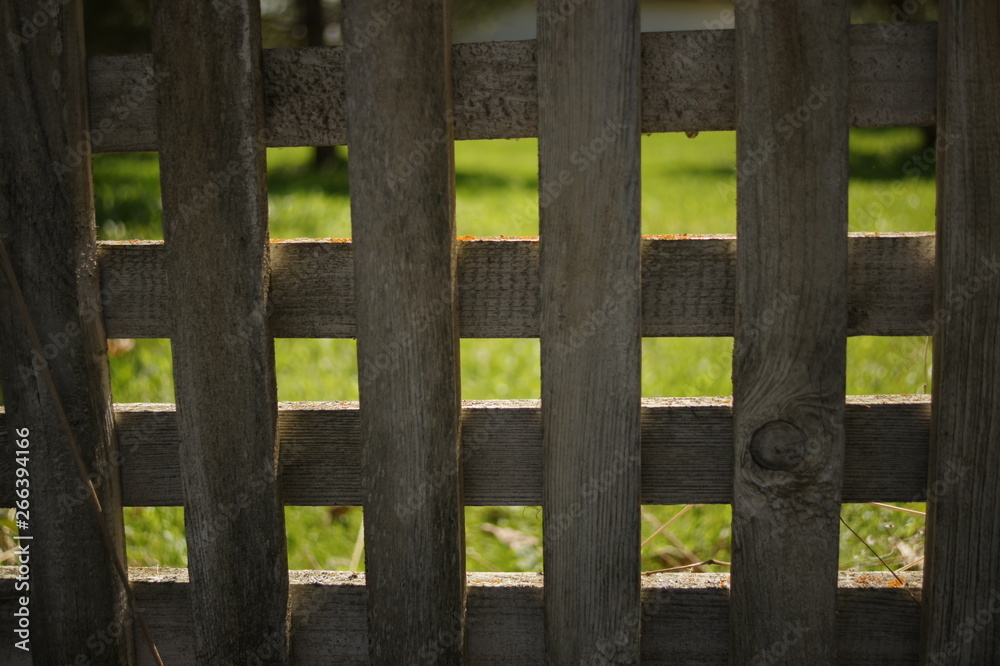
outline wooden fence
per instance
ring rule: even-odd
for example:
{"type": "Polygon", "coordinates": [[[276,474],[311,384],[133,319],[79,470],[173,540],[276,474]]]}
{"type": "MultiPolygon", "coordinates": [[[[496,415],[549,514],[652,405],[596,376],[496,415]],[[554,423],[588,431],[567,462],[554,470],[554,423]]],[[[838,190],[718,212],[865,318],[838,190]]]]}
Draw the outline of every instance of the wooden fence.
{"type": "Polygon", "coordinates": [[[165,663],[820,663],[1000,663],[1000,211],[1000,6],[990,0],[942,0],[940,24],[848,25],[848,1],[736,2],[736,29],[640,35],[637,0],[539,0],[538,41],[450,46],[447,0],[345,1],[344,48],[261,50],[257,0],[155,0],[153,55],[84,58],[80,1],[14,0],[0,6],[0,239],[9,258],[0,281],[1,374],[6,405],[0,466],[0,506],[30,498],[16,566],[0,582],[0,661],[16,664],[30,659],[15,643],[28,634],[34,664],[153,663],[112,561],[124,556],[123,506],[186,506],[188,571],[129,570],[135,600],[165,663]],[[640,132],[737,130],[739,243],[734,237],[640,237],[640,132]],[[938,233],[847,234],[848,128],[931,124],[938,125],[938,233]],[[540,137],[541,239],[455,240],[453,139],[540,137]],[[349,144],[353,241],[268,242],[265,147],[349,144]],[[927,500],[929,506],[926,575],[907,577],[914,590],[895,589],[887,576],[837,574],[840,502],[927,500]],[[639,575],[640,504],[733,503],[733,575],[639,575]],[[165,242],[95,242],[90,153],[157,149],[161,162],[165,242]],[[734,399],[640,399],[641,336],[735,336],[734,399]],[[358,337],[361,405],[276,403],[273,337],[358,337]],[[545,574],[465,574],[463,505],[544,504],[545,574]],[[282,505],[364,505],[367,575],[287,571],[282,505]],[[849,335],[923,335],[934,333],[934,396],[845,397],[845,342],[849,335]],[[460,402],[458,337],[541,337],[543,401],[460,402]],[[106,337],[170,337],[178,405],[112,405],[105,349],[106,337]],[[97,521],[69,445],[75,440],[104,511],[97,521]],[[595,156],[578,169],[581,146],[595,156]]]}

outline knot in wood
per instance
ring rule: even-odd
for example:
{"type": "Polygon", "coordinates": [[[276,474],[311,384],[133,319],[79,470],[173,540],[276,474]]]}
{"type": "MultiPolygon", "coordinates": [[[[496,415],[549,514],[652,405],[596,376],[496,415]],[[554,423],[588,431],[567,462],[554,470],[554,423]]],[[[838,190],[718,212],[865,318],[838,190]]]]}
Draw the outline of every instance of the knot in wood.
{"type": "Polygon", "coordinates": [[[807,437],[804,431],[795,425],[786,421],[776,420],[763,425],[753,434],[750,445],[751,456],[757,465],[767,470],[791,472],[805,460],[808,454],[807,437]]]}

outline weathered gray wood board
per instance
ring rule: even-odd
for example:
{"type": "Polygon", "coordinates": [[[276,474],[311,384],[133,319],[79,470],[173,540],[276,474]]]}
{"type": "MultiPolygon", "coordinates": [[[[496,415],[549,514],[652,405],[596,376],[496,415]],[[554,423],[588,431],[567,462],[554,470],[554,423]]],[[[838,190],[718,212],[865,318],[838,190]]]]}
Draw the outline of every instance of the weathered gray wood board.
{"type": "MultiPolygon", "coordinates": [[[[645,337],[678,336],[732,336],[734,329],[736,268],[735,236],[643,238],[642,331],[645,337]]],[[[849,259],[848,334],[853,335],[929,335],[932,326],[934,237],[931,233],[853,235],[848,239],[849,259]]],[[[271,244],[272,284],[269,307],[273,334],[277,337],[338,338],[356,337],[353,251],[351,242],[297,241],[271,244]]],[[[457,269],[460,333],[465,338],[537,337],[539,320],[538,243],[535,239],[459,241],[457,269]]],[[[160,242],[100,243],[99,261],[103,288],[107,290],[105,317],[109,337],[168,337],[170,316],[166,293],[165,252],[160,242]]],[[[778,307],[760,314],[769,322],[778,307]]]]}
{"type": "Polygon", "coordinates": [[[638,0],[567,5],[559,0],[538,0],[539,197],[540,235],[540,319],[543,530],[544,534],[546,658],[552,664],[582,663],[595,657],[607,663],[636,663],[639,657],[641,313],[640,144],[640,36],[638,0]]]}
{"type": "Polygon", "coordinates": [[[459,449],[460,406],[455,227],[450,28],[448,0],[408,3],[395,0],[354,0],[344,5],[348,134],[351,142],[350,176],[359,369],[360,427],[368,597],[369,657],[376,664],[412,663],[413,658],[432,663],[457,664],[463,660],[465,592],[464,516],[459,449]],[[400,591],[406,590],[406,602],[401,604],[400,591]]]}
{"type": "MultiPolygon", "coordinates": [[[[730,503],[732,499],[732,418],[729,400],[714,398],[643,399],[642,434],[642,504],[730,503]]],[[[930,414],[929,396],[850,396],[845,417],[846,443],[843,502],[925,501],[930,414]]],[[[282,493],[285,504],[325,506],[362,504],[358,403],[281,403],[279,412],[282,470],[282,493]]],[[[491,506],[537,505],[541,503],[541,427],[539,401],[465,402],[462,420],[465,504],[491,506]]],[[[183,503],[179,468],[177,423],[173,405],[121,404],[116,406],[122,463],[123,494],[125,506],[176,506],[183,503]]],[[[0,507],[13,503],[13,464],[0,459],[0,507]]],[[[0,447],[3,443],[3,414],[0,410],[0,447]]]]}
{"type": "Polygon", "coordinates": [[[154,58],[161,81],[157,91],[168,299],[173,304],[170,321],[180,443],[179,452],[195,624],[193,653],[199,663],[224,663],[239,655],[256,654],[267,664],[287,664],[287,569],[283,510],[279,497],[277,471],[277,414],[273,343],[266,315],[269,270],[263,101],[260,70],[260,12],[257,0],[158,0],[152,5],[154,58]]]}
{"type": "Polygon", "coordinates": [[[924,657],[928,663],[1000,663],[1000,433],[1000,222],[1000,133],[997,128],[1000,99],[1000,7],[994,1],[942,2],[939,52],[938,232],[932,424],[926,549],[928,560],[927,601],[924,611],[924,657]]]}
{"type": "MultiPolygon", "coordinates": [[[[14,507],[15,466],[28,470],[26,496],[15,519],[27,521],[19,533],[32,539],[20,541],[30,573],[30,588],[16,595],[29,597],[30,646],[36,663],[73,663],[79,653],[94,659],[90,663],[132,663],[132,632],[124,595],[76,465],[52,395],[40,371],[47,366],[107,517],[107,525],[120,558],[125,554],[120,492],[95,239],[86,92],[86,76],[81,3],[60,4],[50,13],[32,0],[21,0],[0,4],[0,34],[4,35],[0,67],[0,234],[42,348],[41,356],[34,350],[13,284],[0,268],[0,374],[8,418],[1,458],[11,467],[4,490],[14,507]],[[120,630],[101,644],[101,655],[95,655],[88,640],[109,627],[120,630]],[[16,451],[27,453],[27,466],[16,465],[16,451]],[[82,565],[89,575],[79,574],[82,565]]],[[[4,650],[25,637],[14,634],[12,605],[5,613],[4,650]]]]}
{"type": "Polygon", "coordinates": [[[735,663],[747,663],[784,645],[783,663],[835,664],[836,597],[842,476],[844,465],[844,405],[848,300],[847,203],[848,157],[849,1],[837,0],[820,4],[806,0],[787,0],[773,3],[745,3],[736,6],[737,97],[737,261],[736,330],[733,371],[734,392],[733,573],[731,628],[735,663]],[[798,639],[790,642],[788,631],[800,631],[798,639]]]}
{"type": "MultiPolygon", "coordinates": [[[[679,574],[643,575],[641,664],[729,664],[727,574],[679,574]]],[[[365,575],[345,572],[291,571],[292,654],[298,664],[367,664],[367,641],[365,575]]],[[[477,665],[544,664],[543,642],[542,575],[505,573],[470,573],[468,577],[468,663],[477,665]]],[[[837,592],[838,613],[835,638],[841,663],[850,666],[862,664],[917,664],[920,612],[905,590],[891,587],[894,579],[887,573],[854,574],[843,572],[837,592]]],[[[182,570],[133,569],[130,576],[135,582],[136,593],[162,643],[165,664],[194,662],[190,635],[194,628],[190,612],[190,587],[182,570]]],[[[10,621],[12,586],[10,567],[3,567],[0,582],[0,631],[7,631],[10,621]]],[[[905,578],[919,597],[920,573],[906,573],[905,578]]],[[[0,661],[8,662],[10,642],[0,643],[0,661]]],[[[801,639],[793,630],[788,639],[801,639]]]]}
{"type": "MultiPolygon", "coordinates": [[[[642,34],[642,132],[733,130],[736,125],[735,92],[735,39],[732,29],[642,34]]],[[[851,26],[850,123],[859,127],[930,125],[934,120],[935,24],[905,24],[886,31],[875,25],[851,26]]],[[[537,136],[538,119],[536,42],[522,41],[454,45],[455,138],[459,139],[524,138],[537,136]]],[[[271,147],[346,144],[347,138],[342,48],[328,47],[266,50],[263,63],[267,122],[271,147]]],[[[98,56],[90,61],[92,128],[101,134],[95,152],[155,150],[157,146],[154,97],[157,80],[148,55],[98,56]]]]}

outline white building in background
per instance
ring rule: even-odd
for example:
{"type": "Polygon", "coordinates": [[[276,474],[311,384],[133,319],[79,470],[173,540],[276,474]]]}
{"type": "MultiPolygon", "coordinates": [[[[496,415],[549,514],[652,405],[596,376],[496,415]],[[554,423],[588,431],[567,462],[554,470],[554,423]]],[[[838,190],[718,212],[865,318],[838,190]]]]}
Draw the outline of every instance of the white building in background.
{"type": "MultiPolygon", "coordinates": [[[[678,1],[660,0],[641,0],[641,28],[643,32],[716,29],[721,27],[732,28],[733,1],[720,0],[682,0],[678,1]]],[[[455,34],[454,42],[472,42],[526,40],[536,38],[536,20],[535,2],[530,1],[505,13],[484,21],[478,25],[455,34]]],[[[571,5],[574,0],[564,0],[571,5]]]]}

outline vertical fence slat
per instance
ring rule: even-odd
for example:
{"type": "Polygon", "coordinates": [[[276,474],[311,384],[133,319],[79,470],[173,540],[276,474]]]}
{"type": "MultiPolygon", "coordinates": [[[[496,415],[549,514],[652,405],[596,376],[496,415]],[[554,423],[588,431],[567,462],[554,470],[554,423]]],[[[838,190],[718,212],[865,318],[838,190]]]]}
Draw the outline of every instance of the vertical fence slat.
{"type": "Polygon", "coordinates": [[[640,366],[640,261],[639,28],[638,1],[572,4],[553,0],[538,0],[541,332],[546,655],[548,663],[581,663],[596,656],[613,664],[638,662],[640,509],[639,498],[640,366]]]}
{"type": "Polygon", "coordinates": [[[734,490],[731,628],[735,663],[774,658],[786,663],[833,663],[835,652],[834,635],[844,434],[846,327],[849,21],[847,0],[819,3],[804,0],[737,4],[737,316],[734,364],[734,490]]]}
{"type": "Polygon", "coordinates": [[[460,663],[464,638],[464,526],[459,454],[459,352],[455,278],[456,264],[450,32],[447,0],[411,3],[394,0],[352,0],[344,5],[345,72],[357,304],[366,559],[370,631],[370,657],[374,663],[460,663]]]}
{"type": "Polygon", "coordinates": [[[937,261],[931,449],[929,471],[923,647],[926,664],[964,663],[975,664],[1000,663],[1000,430],[1000,185],[1000,131],[996,128],[1000,110],[1000,6],[991,0],[942,1],[939,31],[937,261]]]}
{"type": "Polygon", "coordinates": [[[257,657],[264,663],[287,663],[287,569],[283,512],[277,485],[276,394],[273,347],[267,321],[269,266],[263,101],[261,82],[260,12],[257,0],[158,0],[153,3],[154,59],[160,81],[157,104],[165,239],[173,321],[172,340],[188,550],[198,663],[220,663],[257,657]]]}
{"type": "MultiPolygon", "coordinates": [[[[29,463],[28,527],[20,532],[33,538],[18,543],[27,549],[31,588],[18,594],[29,597],[30,647],[35,663],[77,663],[78,656],[130,664],[134,659],[123,591],[107,553],[55,405],[39,370],[47,363],[107,517],[109,529],[122,562],[125,556],[121,500],[96,251],[86,95],[86,70],[81,3],[55,4],[47,10],[32,0],[5,2],[0,10],[0,34],[4,35],[0,76],[0,232],[43,348],[44,360],[34,352],[10,284],[0,271],[0,371],[6,404],[9,448],[3,454],[15,457],[15,441],[26,440],[29,463]],[[106,635],[95,654],[94,637],[112,628],[122,632],[106,635]],[[27,438],[16,433],[27,428],[27,438]]],[[[12,633],[3,640],[21,640],[12,633]]]]}

